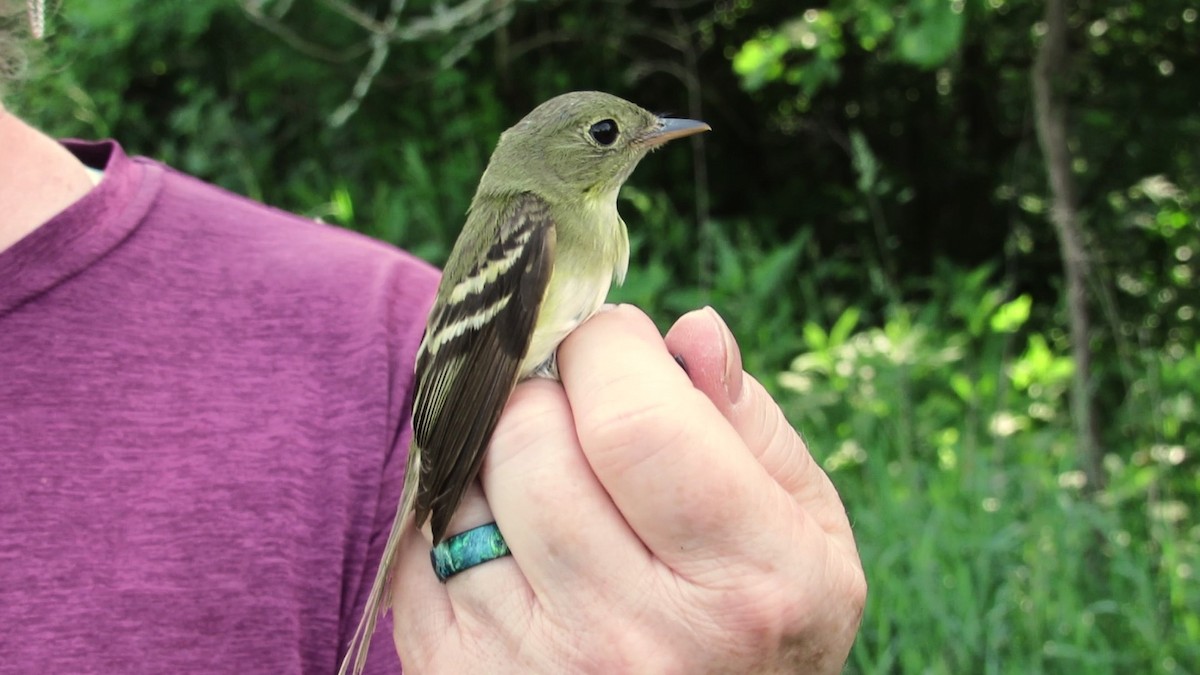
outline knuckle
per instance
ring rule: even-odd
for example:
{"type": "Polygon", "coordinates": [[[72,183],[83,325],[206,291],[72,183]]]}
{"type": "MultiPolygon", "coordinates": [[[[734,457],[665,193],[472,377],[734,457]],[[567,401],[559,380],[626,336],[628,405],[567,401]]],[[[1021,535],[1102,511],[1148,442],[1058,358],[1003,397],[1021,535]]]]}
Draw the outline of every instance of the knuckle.
{"type": "Polygon", "coordinates": [[[665,450],[685,446],[692,430],[687,422],[696,416],[694,403],[688,395],[680,396],[678,391],[646,391],[644,382],[636,383],[642,390],[633,396],[618,393],[631,385],[617,382],[612,396],[606,397],[608,404],[583,411],[579,420],[580,439],[585,448],[599,459],[634,465],[665,450]]]}

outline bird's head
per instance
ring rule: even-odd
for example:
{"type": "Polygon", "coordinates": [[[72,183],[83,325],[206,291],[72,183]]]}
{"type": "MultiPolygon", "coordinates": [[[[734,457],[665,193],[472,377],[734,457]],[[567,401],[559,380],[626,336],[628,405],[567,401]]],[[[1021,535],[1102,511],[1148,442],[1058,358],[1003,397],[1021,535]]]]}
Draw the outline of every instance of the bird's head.
{"type": "Polygon", "coordinates": [[[709,130],[710,126],[700,121],[661,117],[621,98],[600,92],[586,91],[563,94],[543,103],[502,134],[479,186],[479,193],[499,195],[527,191],[537,193],[555,203],[569,203],[579,199],[596,199],[615,194],[647,152],[673,139],[709,130]]]}

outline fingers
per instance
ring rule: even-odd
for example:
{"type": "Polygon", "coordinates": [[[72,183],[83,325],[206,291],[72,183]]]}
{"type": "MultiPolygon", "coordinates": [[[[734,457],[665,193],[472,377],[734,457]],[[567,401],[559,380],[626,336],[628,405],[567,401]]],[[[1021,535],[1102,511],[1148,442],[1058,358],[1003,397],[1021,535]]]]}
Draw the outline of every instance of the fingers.
{"type": "Polygon", "coordinates": [[[824,472],[814,460],[801,436],[794,430],[778,406],[757,380],[742,371],[740,351],[733,336],[720,316],[710,306],[683,315],[667,333],[665,342],[670,353],[682,357],[693,384],[708,397],[734,428],[746,446],[773,478],[797,500],[827,531],[848,534],[849,524],[836,490],[824,472]]]}
{"type": "MultiPolygon", "coordinates": [[[[427,521],[420,531],[410,527],[401,536],[391,589],[391,605],[394,611],[393,635],[398,649],[406,658],[406,666],[435,662],[440,648],[456,649],[453,644],[447,645],[445,638],[470,632],[470,625],[483,623],[513,630],[524,623],[514,619],[514,611],[519,615],[530,592],[514,557],[508,556],[489,561],[461,572],[443,583],[438,580],[431,563],[432,535],[427,521]]],[[[492,511],[478,482],[473,482],[448,525],[447,534],[451,536],[494,521],[492,511]]]]}
{"type": "Polygon", "coordinates": [[[623,306],[596,315],[566,339],[559,352],[560,371],[582,447],[589,465],[625,519],[654,554],[677,571],[687,574],[677,566],[695,563],[720,566],[723,552],[742,551],[750,538],[756,546],[780,546],[780,538],[766,535],[791,528],[794,505],[789,495],[780,489],[746,448],[738,434],[709,399],[695,388],[668,352],[654,325],[639,310],[623,306]]]}
{"type": "Polygon", "coordinates": [[[558,381],[534,380],[518,385],[493,438],[480,475],[484,490],[541,615],[556,617],[558,628],[575,635],[602,630],[583,609],[642,603],[640,598],[631,597],[654,579],[654,561],[594,475],[578,443],[570,406],[558,381]]]}
{"type": "Polygon", "coordinates": [[[559,383],[537,378],[516,387],[494,436],[481,472],[484,490],[505,536],[539,603],[587,602],[585,595],[593,589],[603,589],[608,593],[627,593],[628,585],[611,583],[616,578],[643,575],[652,561],[634,532],[630,528],[589,466],[576,435],[571,407],[559,383]]]}
{"type": "MultiPolygon", "coordinates": [[[[583,622],[590,614],[577,610],[581,606],[599,606],[626,601],[651,578],[652,557],[623,518],[592,471],[577,441],[571,409],[560,383],[539,379],[521,383],[513,392],[490,443],[478,482],[471,487],[447,530],[452,535],[495,519],[513,555],[478,565],[440,584],[429,567],[430,532],[409,532],[402,541],[394,593],[404,593],[397,606],[397,625],[438,642],[438,631],[463,630],[462,624],[494,625],[514,631],[527,624],[534,607],[566,624],[560,627],[576,634],[596,627],[568,624],[573,618],[583,622]]],[[[404,638],[404,654],[428,652],[429,646],[411,635],[402,636],[398,628],[397,639],[404,638]]]]}
{"type": "Polygon", "coordinates": [[[426,535],[409,526],[401,535],[390,589],[391,593],[390,603],[393,610],[393,638],[405,666],[412,669],[414,663],[428,663],[442,641],[441,637],[452,633],[455,626],[455,615],[449,596],[432,571],[429,557],[430,539],[426,535]]]}

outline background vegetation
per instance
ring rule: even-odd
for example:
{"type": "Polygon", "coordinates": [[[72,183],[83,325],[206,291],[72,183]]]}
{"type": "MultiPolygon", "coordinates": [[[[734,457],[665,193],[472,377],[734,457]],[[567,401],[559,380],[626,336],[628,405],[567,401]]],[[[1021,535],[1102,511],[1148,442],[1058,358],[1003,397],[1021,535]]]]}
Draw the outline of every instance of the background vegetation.
{"type": "Polygon", "coordinates": [[[570,89],[603,88],[656,109],[706,119],[715,132],[649,158],[623,193],[622,209],[635,237],[634,265],[620,299],[639,303],[666,325],[680,312],[708,302],[724,314],[743,344],[747,366],[773,390],[837,483],[852,516],[871,585],[870,604],[847,670],[854,673],[1200,673],[1200,477],[1200,355],[1196,327],[1200,241],[1200,4],[1186,0],[722,0],[414,0],[66,1],[59,5],[30,81],[7,102],[29,120],[60,136],[117,137],[127,148],[272,204],[360,230],[441,262],[498,133],[543,99],[570,89]],[[1073,230],[1080,246],[1075,257],[1061,245],[1073,230]]]}

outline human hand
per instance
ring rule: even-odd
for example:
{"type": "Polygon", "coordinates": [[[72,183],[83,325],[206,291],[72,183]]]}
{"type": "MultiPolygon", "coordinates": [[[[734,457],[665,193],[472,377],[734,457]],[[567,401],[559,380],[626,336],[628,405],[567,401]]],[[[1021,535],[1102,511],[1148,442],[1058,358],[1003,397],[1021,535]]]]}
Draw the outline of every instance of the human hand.
{"type": "Polygon", "coordinates": [[[759,383],[743,372],[736,342],[710,308],[684,315],[663,340],[645,315],[625,305],[598,314],[574,332],[558,351],[562,383],[536,379],[517,386],[496,431],[480,476],[450,525],[451,534],[496,520],[514,555],[477,566],[442,584],[429,569],[429,535],[410,530],[402,539],[392,597],[396,646],[408,672],[778,672],[839,673],[858,628],[867,589],[850,526],[834,487],[759,383]],[[681,356],[687,373],[671,357],[681,356]]]}

